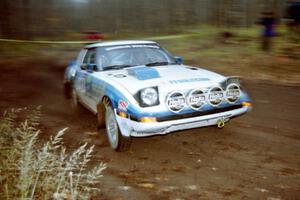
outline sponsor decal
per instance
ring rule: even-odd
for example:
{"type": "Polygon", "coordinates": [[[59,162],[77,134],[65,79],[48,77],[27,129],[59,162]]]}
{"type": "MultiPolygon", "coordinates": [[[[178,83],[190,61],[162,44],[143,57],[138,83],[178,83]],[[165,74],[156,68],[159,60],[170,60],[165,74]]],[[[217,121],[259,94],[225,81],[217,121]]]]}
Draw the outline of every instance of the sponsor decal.
{"type": "Polygon", "coordinates": [[[122,111],[125,111],[126,112],[129,105],[129,103],[123,100],[120,100],[118,103],[118,109],[122,111]]]}
{"type": "Polygon", "coordinates": [[[174,80],[170,80],[169,83],[174,84],[182,83],[197,82],[204,81],[208,81],[211,79],[205,78],[194,78],[190,79],[186,79],[174,80]]]}
{"type": "Polygon", "coordinates": [[[79,76],[75,83],[75,87],[79,90],[83,92],[87,91],[86,90],[86,81],[84,77],[81,77],[79,76]]]}
{"type": "Polygon", "coordinates": [[[117,49],[132,48],[154,48],[159,49],[159,47],[155,45],[138,44],[137,44],[133,45],[124,45],[116,46],[105,48],[106,51],[117,50],[117,49]]]}
{"type": "Polygon", "coordinates": [[[91,76],[87,76],[86,81],[85,85],[86,83],[86,90],[89,91],[91,90],[92,86],[92,77],[91,76]]]}
{"type": "Polygon", "coordinates": [[[154,48],[158,49],[159,47],[155,45],[131,45],[131,47],[136,48],[154,48]]]}
{"type": "Polygon", "coordinates": [[[90,76],[88,76],[86,80],[87,83],[91,83],[92,81],[92,77],[90,76]]]}
{"type": "Polygon", "coordinates": [[[119,49],[130,48],[130,45],[124,45],[120,46],[116,46],[105,48],[106,51],[116,50],[119,49]]]}

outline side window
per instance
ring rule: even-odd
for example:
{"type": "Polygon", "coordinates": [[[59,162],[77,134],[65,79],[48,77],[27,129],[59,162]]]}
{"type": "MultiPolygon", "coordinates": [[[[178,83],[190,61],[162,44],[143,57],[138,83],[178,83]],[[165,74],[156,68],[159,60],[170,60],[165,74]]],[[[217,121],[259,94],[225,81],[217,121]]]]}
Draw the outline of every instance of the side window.
{"type": "Polygon", "coordinates": [[[95,62],[96,58],[95,60],[96,56],[96,52],[95,49],[89,49],[86,54],[83,61],[82,68],[85,69],[86,69],[87,65],[89,64],[93,64],[97,63],[95,62]]]}
{"type": "Polygon", "coordinates": [[[86,49],[82,49],[79,54],[77,58],[78,63],[82,64],[83,62],[83,60],[87,51],[86,49]]]}

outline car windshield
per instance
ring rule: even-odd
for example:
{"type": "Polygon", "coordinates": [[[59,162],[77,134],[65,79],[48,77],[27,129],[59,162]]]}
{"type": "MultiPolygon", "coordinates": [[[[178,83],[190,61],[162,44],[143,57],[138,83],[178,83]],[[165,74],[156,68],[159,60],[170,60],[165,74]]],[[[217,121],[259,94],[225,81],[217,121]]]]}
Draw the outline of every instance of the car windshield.
{"type": "Polygon", "coordinates": [[[128,67],[144,65],[151,66],[167,65],[171,64],[175,64],[175,60],[173,56],[170,55],[167,51],[160,47],[154,44],[136,44],[132,45],[124,45],[114,46],[102,47],[98,48],[97,53],[97,58],[96,62],[100,69],[105,70],[114,69],[118,69],[128,67]]]}

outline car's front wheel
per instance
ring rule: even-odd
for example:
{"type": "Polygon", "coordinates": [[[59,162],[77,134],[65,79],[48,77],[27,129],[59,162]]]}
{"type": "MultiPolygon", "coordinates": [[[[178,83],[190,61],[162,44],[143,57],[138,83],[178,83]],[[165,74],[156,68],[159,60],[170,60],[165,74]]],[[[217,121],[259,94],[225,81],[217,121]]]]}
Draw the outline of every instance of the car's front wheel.
{"type": "Polygon", "coordinates": [[[125,151],[129,149],[130,148],[132,139],[129,137],[125,137],[121,134],[116,118],[114,111],[110,103],[107,106],[106,104],[105,120],[106,130],[109,143],[112,148],[117,151],[125,151]]]}

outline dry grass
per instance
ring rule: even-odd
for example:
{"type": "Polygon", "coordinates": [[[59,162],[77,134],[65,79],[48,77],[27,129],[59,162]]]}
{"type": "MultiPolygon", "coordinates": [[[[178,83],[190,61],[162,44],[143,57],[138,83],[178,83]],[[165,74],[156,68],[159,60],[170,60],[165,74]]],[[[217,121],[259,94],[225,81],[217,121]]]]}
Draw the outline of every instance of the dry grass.
{"type": "Polygon", "coordinates": [[[2,187],[0,189],[0,199],[53,199],[57,200],[68,199],[88,199],[95,192],[99,191],[98,184],[102,175],[103,170],[106,168],[106,164],[102,163],[90,170],[87,169],[88,164],[91,159],[94,146],[83,145],[71,153],[67,153],[62,141],[66,128],[58,132],[55,136],[51,136],[47,143],[39,145],[38,137],[40,130],[38,130],[40,114],[40,108],[37,108],[24,120],[20,122],[18,117],[22,109],[15,109],[4,113],[3,117],[0,121],[0,156],[1,160],[0,169],[0,183],[2,187]]]}

